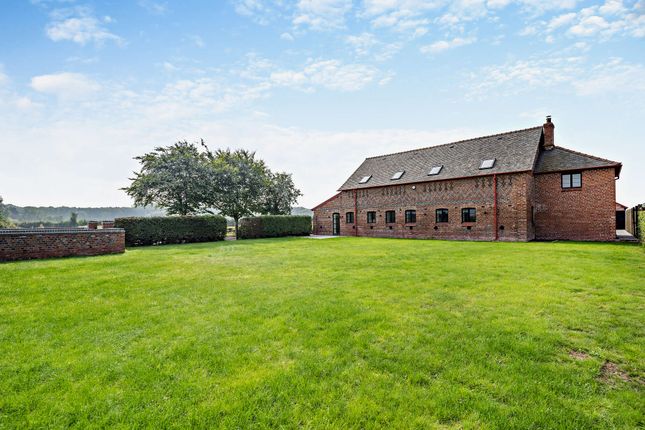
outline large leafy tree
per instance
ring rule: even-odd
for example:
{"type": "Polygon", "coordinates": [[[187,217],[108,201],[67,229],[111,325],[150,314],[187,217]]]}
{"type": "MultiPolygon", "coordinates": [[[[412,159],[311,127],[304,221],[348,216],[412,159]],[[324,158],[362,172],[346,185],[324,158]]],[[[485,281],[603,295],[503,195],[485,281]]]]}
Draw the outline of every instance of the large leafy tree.
{"type": "Polygon", "coordinates": [[[292,204],[297,203],[298,198],[303,194],[295,186],[292,179],[292,175],[283,172],[275,173],[269,172],[264,192],[262,204],[262,213],[273,215],[287,215],[291,213],[292,204]]]}
{"type": "Polygon", "coordinates": [[[13,225],[9,220],[3,203],[3,199],[0,195],[0,228],[8,228],[13,226],[13,225]]]}
{"type": "Polygon", "coordinates": [[[206,148],[206,154],[213,170],[214,180],[210,188],[209,204],[223,215],[234,218],[237,237],[240,218],[262,212],[263,198],[269,175],[269,171],[264,162],[255,158],[255,153],[243,149],[232,151],[228,149],[212,152],[206,148]]]}
{"type": "Polygon", "coordinates": [[[141,164],[141,172],[136,172],[130,186],[123,188],[129,196],[133,198],[136,206],[144,206],[155,205],[165,209],[169,214],[188,215],[208,212],[209,191],[214,178],[205,153],[200,151],[196,145],[185,141],[180,141],[168,147],[158,147],[153,151],[142,156],[135,157],[141,164]]]}

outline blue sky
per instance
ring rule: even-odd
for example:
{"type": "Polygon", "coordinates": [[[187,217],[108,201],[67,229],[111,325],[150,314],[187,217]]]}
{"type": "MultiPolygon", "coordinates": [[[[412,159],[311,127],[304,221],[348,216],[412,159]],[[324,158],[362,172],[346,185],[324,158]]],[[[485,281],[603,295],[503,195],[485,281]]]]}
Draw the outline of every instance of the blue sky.
{"type": "Polygon", "coordinates": [[[121,190],[137,166],[132,157],[177,140],[204,138],[211,147],[243,147],[253,150],[275,170],[290,171],[304,194],[299,203],[310,207],[331,196],[364,157],[539,125],[547,114],[553,115],[557,145],[623,162],[623,174],[617,185],[617,199],[629,206],[645,201],[643,181],[645,102],[645,1],[507,0],[301,0],[141,1],[5,0],[0,5],[0,193],[9,204],[38,205],[118,206],[132,203],[121,190]]]}

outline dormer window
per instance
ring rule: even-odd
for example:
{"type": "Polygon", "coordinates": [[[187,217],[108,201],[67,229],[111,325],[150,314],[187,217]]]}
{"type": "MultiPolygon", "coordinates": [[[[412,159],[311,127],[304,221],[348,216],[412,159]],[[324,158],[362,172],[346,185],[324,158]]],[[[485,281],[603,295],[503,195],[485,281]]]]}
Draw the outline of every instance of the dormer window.
{"type": "Polygon", "coordinates": [[[367,176],[363,176],[359,182],[359,184],[364,184],[368,182],[371,178],[373,176],[369,175],[367,176]]]}
{"type": "Polygon", "coordinates": [[[398,180],[404,175],[405,171],[397,171],[391,178],[391,180],[398,180]]]}
{"type": "Polygon", "coordinates": [[[480,170],[485,169],[490,169],[494,167],[496,160],[495,158],[491,159],[487,159],[482,161],[479,168],[480,170]]]}
{"type": "Polygon", "coordinates": [[[430,176],[434,175],[438,175],[441,172],[443,165],[438,165],[440,166],[436,166],[432,167],[428,174],[430,176]]]}

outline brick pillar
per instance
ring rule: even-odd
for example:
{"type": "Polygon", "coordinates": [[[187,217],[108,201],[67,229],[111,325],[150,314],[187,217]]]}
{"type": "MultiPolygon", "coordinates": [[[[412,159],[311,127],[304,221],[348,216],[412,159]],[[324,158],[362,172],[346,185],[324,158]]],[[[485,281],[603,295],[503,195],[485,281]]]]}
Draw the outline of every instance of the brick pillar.
{"type": "Polygon", "coordinates": [[[102,221],[102,225],[103,229],[115,228],[114,227],[114,221],[102,221]]]}
{"type": "Polygon", "coordinates": [[[98,227],[98,221],[88,221],[88,229],[92,230],[96,230],[98,227]]]}

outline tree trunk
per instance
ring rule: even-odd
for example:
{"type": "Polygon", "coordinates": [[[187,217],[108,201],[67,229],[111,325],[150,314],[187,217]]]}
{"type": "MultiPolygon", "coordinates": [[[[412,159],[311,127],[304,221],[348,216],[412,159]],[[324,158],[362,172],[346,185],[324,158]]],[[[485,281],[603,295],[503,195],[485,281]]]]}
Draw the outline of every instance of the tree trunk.
{"type": "Polygon", "coordinates": [[[239,226],[238,224],[239,218],[236,217],[234,218],[235,222],[235,237],[237,241],[239,238],[239,226]]]}

